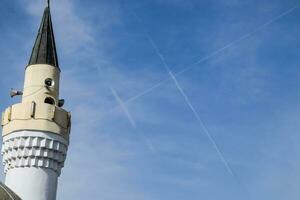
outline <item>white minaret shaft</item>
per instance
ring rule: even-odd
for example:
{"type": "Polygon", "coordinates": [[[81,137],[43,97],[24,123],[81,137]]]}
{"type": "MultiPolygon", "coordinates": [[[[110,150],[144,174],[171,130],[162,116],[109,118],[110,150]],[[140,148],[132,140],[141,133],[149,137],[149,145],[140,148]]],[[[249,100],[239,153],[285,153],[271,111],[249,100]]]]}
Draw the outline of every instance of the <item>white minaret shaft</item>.
{"type": "Polygon", "coordinates": [[[29,63],[25,72],[24,90],[18,94],[23,94],[21,103],[10,106],[4,112],[2,117],[3,137],[2,154],[6,177],[5,184],[19,196],[24,200],[55,200],[58,180],[65,161],[69,142],[69,138],[71,123],[71,117],[69,113],[62,108],[64,100],[59,100],[59,83],[60,71],[58,63],[49,5],[49,2],[45,9],[42,21],[29,63]]]}
{"type": "Polygon", "coordinates": [[[47,133],[43,131],[40,132],[36,131],[17,131],[5,137],[3,147],[6,178],[5,184],[10,188],[24,200],[54,200],[56,197],[57,182],[66,156],[67,146],[67,141],[55,134],[47,133]]]}

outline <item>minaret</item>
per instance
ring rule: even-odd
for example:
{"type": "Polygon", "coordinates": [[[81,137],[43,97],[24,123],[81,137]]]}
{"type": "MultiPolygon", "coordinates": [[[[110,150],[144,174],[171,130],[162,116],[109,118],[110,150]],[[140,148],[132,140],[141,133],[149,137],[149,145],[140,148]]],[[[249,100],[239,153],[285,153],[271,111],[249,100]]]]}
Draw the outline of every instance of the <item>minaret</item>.
{"type": "Polygon", "coordinates": [[[23,92],[17,91],[12,91],[10,96],[22,95],[22,99],[21,103],[10,106],[3,113],[2,119],[3,137],[2,153],[6,176],[5,183],[8,187],[24,200],[56,200],[56,195],[58,178],[64,165],[65,160],[69,143],[69,138],[71,123],[71,118],[70,113],[61,108],[65,101],[59,99],[59,90],[60,70],[57,57],[55,42],[51,18],[49,0],[45,9],[34,47],[27,67],[25,71],[25,79],[23,92]]]}

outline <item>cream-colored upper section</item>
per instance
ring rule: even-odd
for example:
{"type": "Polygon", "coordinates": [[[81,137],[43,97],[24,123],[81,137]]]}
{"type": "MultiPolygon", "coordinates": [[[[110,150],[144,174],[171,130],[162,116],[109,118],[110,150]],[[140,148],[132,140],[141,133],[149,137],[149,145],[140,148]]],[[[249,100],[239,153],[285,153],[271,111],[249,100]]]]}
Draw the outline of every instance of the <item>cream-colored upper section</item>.
{"type": "Polygon", "coordinates": [[[25,76],[24,87],[23,93],[22,102],[30,102],[34,101],[38,104],[40,103],[44,103],[45,98],[50,97],[54,99],[57,106],[57,104],[59,96],[59,82],[60,72],[58,68],[50,65],[42,64],[38,64],[40,65],[34,65],[28,66],[25,72],[25,76]],[[45,80],[48,79],[52,79],[54,84],[54,85],[49,87],[45,85],[45,80]]]}
{"type": "Polygon", "coordinates": [[[69,113],[62,109],[53,105],[43,103],[37,104],[33,102],[26,102],[24,103],[16,104],[6,109],[2,116],[3,136],[5,136],[16,131],[29,130],[33,130],[50,132],[58,134],[62,136],[68,141],[70,131],[71,123],[71,117],[69,113]]]}
{"type": "Polygon", "coordinates": [[[11,106],[4,111],[2,117],[3,135],[5,136],[11,133],[22,130],[34,130],[55,133],[62,136],[67,140],[69,139],[71,124],[71,117],[70,113],[61,108],[58,107],[59,97],[59,79],[60,73],[59,69],[50,65],[40,64],[38,65],[31,65],[26,68],[25,76],[25,80],[22,101],[21,103],[11,106]],[[46,84],[44,80],[52,80],[52,84],[46,84]]]}

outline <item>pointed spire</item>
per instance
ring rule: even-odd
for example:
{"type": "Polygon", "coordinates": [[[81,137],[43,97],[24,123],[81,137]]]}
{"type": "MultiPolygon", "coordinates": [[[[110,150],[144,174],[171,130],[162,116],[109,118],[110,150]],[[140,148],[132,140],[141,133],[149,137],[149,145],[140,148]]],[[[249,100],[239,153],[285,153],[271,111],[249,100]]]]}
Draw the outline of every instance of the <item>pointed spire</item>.
{"type": "Polygon", "coordinates": [[[56,49],[55,40],[52,24],[50,9],[50,2],[51,1],[47,0],[47,7],[45,8],[41,24],[38,33],[28,65],[43,64],[48,64],[53,66],[59,68],[56,49]]]}

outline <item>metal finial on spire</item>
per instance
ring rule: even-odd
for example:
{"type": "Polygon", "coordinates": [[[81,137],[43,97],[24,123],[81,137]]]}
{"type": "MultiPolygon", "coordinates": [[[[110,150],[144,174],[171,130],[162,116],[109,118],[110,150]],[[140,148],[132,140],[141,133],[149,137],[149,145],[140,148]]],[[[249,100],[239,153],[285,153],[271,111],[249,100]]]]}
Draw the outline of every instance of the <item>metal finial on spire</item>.
{"type": "Polygon", "coordinates": [[[47,0],[47,7],[51,8],[50,7],[50,0],[47,0]]]}

